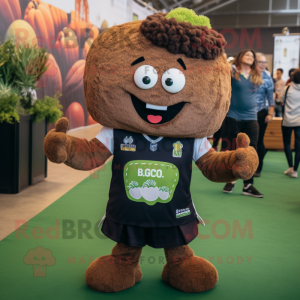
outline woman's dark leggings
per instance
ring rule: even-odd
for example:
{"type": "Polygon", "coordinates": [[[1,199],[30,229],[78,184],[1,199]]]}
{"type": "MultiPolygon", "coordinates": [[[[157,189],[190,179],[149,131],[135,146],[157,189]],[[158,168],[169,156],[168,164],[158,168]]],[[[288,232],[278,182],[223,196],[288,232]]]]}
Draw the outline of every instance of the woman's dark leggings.
{"type": "MultiPolygon", "coordinates": [[[[226,138],[223,139],[222,144],[222,151],[231,150],[235,150],[236,148],[236,138],[238,134],[238,133],[242,132],[248,135],[250,140],[250,146],[254,147],[254,149],[257,149],[257,143],[258,139],[259,127],[257,120],[237,120],[226,116],[224,128],[226,132],[226,138]]],[[[244,185],[246,185],[250,183],[253,184],[253,177],[249,179],[244,181],[244,185]]]]}
{"type": "Polygon", "coordinates": [[[268,124],[266,123],[265,122],[266,116],[268,115],[268,111],[265,109],[260,110],[257,115],[259,127],[259,133],[257,145],[257,151],[259,159],[259,165],[256,172],[259,173],[261,173],[263,166],[263,162],[266,152],[266,150],[264,144],[264,137],[266,129],[268,124]]]}
{"type": "Polygon", "coordinates": [[[213,146],[212,146],[216,151],[220,140],[224,135],[224,128],[225,118],[219,130],[218,131],[214,133],[213,138],[213,146]]]}
{"type": "Polygon", "coordinates": [[[289,165],[289,167],[294,167],[294,170],[297,171],[299,165],[300,159],[300,126],[298,127],[290,127],[282,126],[282,131],[284,147],[285,154],[289,165]],[[292,132],[294,129],[295,139],[295,157],[294,166],[293,163],[292,157],[291,142],[291,138],[292,132]]]}

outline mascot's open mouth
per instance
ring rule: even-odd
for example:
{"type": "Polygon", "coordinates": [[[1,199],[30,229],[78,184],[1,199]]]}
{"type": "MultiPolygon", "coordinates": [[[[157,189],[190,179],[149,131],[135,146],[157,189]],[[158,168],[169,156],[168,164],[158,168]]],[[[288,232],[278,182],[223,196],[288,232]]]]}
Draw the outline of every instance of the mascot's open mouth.
{"type": "Polygon", "coordinates": [[[138,99],[137,97],[130,93],[131,98],[135,109],[141,118],[145,121],[151,124],[162,124],[171,121],[181,110],[185,104],[187,102],[181,102],[171,106],[160,106],[149,104],[146,103],[138,99]]]}

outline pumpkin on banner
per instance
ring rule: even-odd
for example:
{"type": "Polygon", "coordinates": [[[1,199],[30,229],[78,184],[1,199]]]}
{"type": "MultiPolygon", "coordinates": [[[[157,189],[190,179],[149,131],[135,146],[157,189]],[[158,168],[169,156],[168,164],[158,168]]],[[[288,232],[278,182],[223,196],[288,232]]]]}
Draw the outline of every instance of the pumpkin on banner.
{"type": "Polygon", "coordinates": [[[82,59],[86,59],[87,54],[94,40],[98,37],[99,33],[99,29],[94,25],[92,25],[91,30],[89,32],[89,37],[85,42],[84,46],[82,50],[82,59]]]}
{"type": "Polygon", "coordinates": [[[71,11],[71,21],[68,27],[72,29],[75,33],[77,37],[80,49],[83,49],[84,45],[85,42],[89,32],[89,29],[91,29],[92,25],[89,18],[89,14],[90,10],[89,7],[88,0],[75,0],[75,11],[71,11]]]}
{"type": "Polygon", "coordinates": [[[99,29],[94,25],[92,25],[91,30],[89,32],[89,37],[93,39],[94,40],[98,37],[99,33],[99,29]]]}
{"type": "Polygon", "coordinates": [[[83,49],[86,38],[88,33],[87,33],[89,28],[87,27],[88,25],[87,23],[83,21],[79,21],[75,20],[76,21],[73,21],[67,26],[74,31],[78,41],[79,49],[83,49]]]}
{"type": "Polygon", "coordinates": [[[68,26],[68,17],[66,12],[50,4],[48,4],[52,17],[54,25],[55,32],[56,36],[57,36],[59,32],[63,30],[64,28],[68,26]]]}
{"type": "Polygon", "coordinates": [[[5,41],[9,39],[11,39],[18,45],[22,44],[26,46],[28,45],[33,46],[37,45],[37,38],[34,30],[31,25],[27,22],[23,20],[16,20],[11,24],[7,30],[5,37],[5,41]]]}
{"type": "Polygon", "coordinates": [[[49,55],[46,66],[48,67],[47,71],[44,73],[37,83],[36,87],[37,89],[37,97],[40,99],[45,98],[43,97],[48,96],[52,97],[57,93],[61,94],[62,92],[62,79],[60,70],[58,65],[53,55],[49,53],[49,55]]]}
{"type": "Polygon", "coordinates": [[[93,39],[92,38],[88,38],[84,45],[83,49],[82,50],[82,59],[86,59],[87,55],[88,52],[93,42],[93,39]]]}
{"type": "Polygon", "coordinates": [[[9,27],[14,21],[22,18],[22,15],[20,5],[18,0],[9,0],[11,1],[5,0],[0,0],[0,19],[1,23],[0,30],[0,38],[3,39],[6,32],[9,27]]]}
{"type": "Polygon", "coordinates": [[[72,29],[65,27],[58,35],[55,45],[55,46],[52,52],[60,68],[62,79],[63,80],[65,79],[68,73],[71,68],[79,58],[79,51],[78,42],[74,32],[72,29]]]}
{"type": "Polygon", "coordinates": [[[63,107],[66,108],[73,102],[77,102],[80,103],[84,110],[84,114],[87,119],[87,111],[85,101],[83,82],[83,77],[85,69],[85,60],[79,60],[71,67],[63,83],[62,102],[63,107]]]}
{"type": "Polygon", "coordinates": [[[28,22],[33,28],[37,36],[38,40],[38,45],[43,48],[47,48],[48,52],[51,52],[52,47],[55,42],[55,37],[54,26],[52,16],[48,4],[40,0],[36,0],[30,2],[27,7],[24,14],[24,20],[28,22]]]}
{"type": "Polygon", "coordinates": [[[76,102],[74,102],[70,104],[66,111],[65,115],[68,119],[69,121],[69,130],[80,127],[85,126],[85,116],[84,111],[80,103],[76,102]]]}
{"type": "Polygon", "coordinates": [[[100,124],[94,120],[93,119],[90,115],[88,115],[87,124],[87,126],[91,125],[100,124]]]}

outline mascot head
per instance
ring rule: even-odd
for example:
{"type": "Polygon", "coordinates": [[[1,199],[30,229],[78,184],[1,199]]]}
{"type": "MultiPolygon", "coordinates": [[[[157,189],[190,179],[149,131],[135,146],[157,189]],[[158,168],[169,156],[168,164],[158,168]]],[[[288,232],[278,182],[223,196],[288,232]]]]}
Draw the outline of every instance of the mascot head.
{"type": "Polygon", "coordinates": [[[159,13],[148,17],[143,21],[132,22],[112,27],[99,35],[91,47],[87,57],[84,79],[85,98],[88,110],[94,120],[105,126],[117,129],[123,129],[157,136],[202,138],[211,135],[220,127],[229,107],[231,89],[230,80],[230,68],[223,54],[226,43],[222,35],[211,29],[210,22],[207,17],[197,15],[191,10],[183,8],[178,8],[167,14],[159,13]]]}

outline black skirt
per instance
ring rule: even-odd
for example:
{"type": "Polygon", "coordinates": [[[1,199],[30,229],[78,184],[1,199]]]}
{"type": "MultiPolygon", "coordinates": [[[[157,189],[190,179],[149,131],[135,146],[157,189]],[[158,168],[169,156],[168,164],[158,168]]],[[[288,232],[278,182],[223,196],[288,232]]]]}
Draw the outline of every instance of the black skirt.
{"type": "Polygon", "coordinates": [[[116,242],[120,242],[125,244],[129,246],[140,247],[144,247],[146,244],[154,248],[165,248],[186,245],[196,238],[198,234],[198,226],[199,221],[195,218],[195,219],[183,225],[174,227],[147,228],[127,225],[116,223],[106,218],[105,218],[101,230],[105,236],[116,242]]]}

